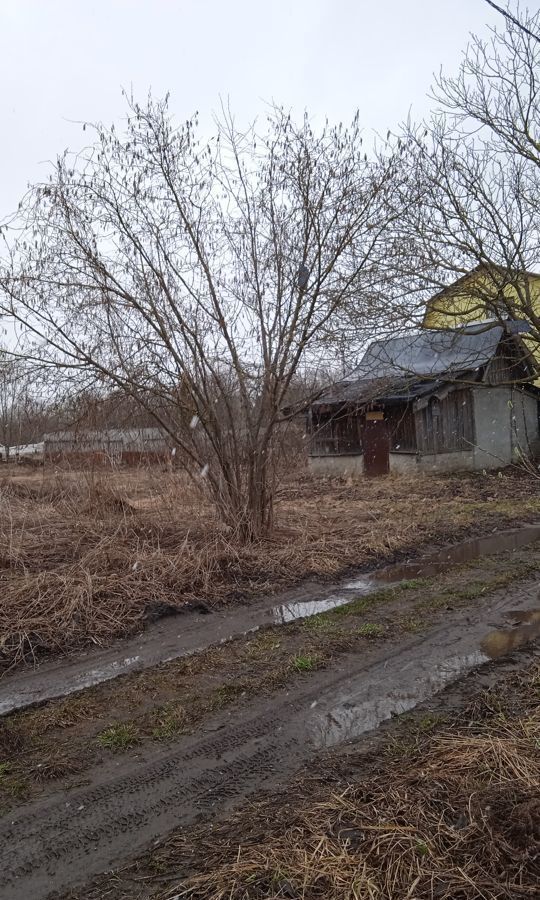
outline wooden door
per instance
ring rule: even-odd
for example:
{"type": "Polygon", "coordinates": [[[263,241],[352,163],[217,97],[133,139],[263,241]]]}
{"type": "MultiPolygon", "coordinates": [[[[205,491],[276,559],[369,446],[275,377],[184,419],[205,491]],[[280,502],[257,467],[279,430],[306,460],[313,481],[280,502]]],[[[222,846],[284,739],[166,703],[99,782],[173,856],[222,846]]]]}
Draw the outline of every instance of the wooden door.
{"type": "Polygon", "coordinates": [[[362,438],[364,466],[364,473],[369,476],[378,476],[388,474],[389,470],[389,437],[388,426],[381,413],[367,413],[362,438]]]}

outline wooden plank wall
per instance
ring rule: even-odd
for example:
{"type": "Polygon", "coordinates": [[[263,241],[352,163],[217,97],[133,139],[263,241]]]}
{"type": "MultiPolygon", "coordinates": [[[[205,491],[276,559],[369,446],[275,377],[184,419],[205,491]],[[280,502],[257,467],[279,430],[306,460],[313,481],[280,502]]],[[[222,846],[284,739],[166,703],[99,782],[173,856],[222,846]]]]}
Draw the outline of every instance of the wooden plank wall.
{"type": "Polygon", "coordinates": [[[441,400],[432,399],[426,407],[416,413],[417,438],[419,451],[428,454],[443,452],[470,450],[474,442],[474,427],[472,393],[469,389],[454,391],[441,400]]]}

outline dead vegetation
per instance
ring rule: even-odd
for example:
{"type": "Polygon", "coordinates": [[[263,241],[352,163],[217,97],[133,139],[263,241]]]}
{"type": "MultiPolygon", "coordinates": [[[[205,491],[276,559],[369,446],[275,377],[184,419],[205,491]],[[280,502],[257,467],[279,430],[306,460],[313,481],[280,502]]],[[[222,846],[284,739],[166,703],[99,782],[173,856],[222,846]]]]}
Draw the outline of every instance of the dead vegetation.
{"type": "Polygon", "coordinates": [[[110,473],[45,472],[1,477],[0,492],[0,667],[6,670],[47,653],[63,653],[85,643],[103,644],[143,627],[145,621],[203,599],[209,605],[229,600],[248,599],[309,577],[332,577],[351,566],[368,566],[420,551],[424,545],[463,538],[474,527],[475,533],[539,516],[540,500],[537,482],[516,471],[481,476],[414,479],[402,476],[370,481],[321,480],[305,475],[287,478],[276,505],[276,528],[271,538],[241,547],[215,517],[211,505],[180,475],[153,470],[110,473]]]}
{"type": "Polygon", "coordinates": [[[521,674],[515,674],[471,701],[455,720],[442,723],[421,714],[399,724],[382,764],[360,754],[327,759],[316,772],[287,787],[287,796],[278,795],[251,805],[224,822],[179,832],[130,870],[89,892],[92,897],[151,897],[161,900],[277,900],[282,897],[291,900],[473,900],[509,900],[537,897],[540,841],[540,760],[537,749],[540,737],[539,664],[521,674]],[[139,894],[140,885],[160,881],[169,887],[139,894]]]}

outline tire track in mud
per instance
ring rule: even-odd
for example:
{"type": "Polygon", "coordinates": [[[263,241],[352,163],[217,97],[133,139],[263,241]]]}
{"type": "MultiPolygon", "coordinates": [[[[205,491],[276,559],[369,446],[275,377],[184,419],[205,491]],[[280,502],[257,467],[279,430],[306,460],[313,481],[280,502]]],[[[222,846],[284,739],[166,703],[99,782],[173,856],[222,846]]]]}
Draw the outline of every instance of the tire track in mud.
{"type": "MultiPolygon", "coordinates": [[[[517,591],[493,594],[483,608],[460,610],[449,614],[445,622],[423,635],[408,636],[397,643],[387,643],[364,659],[359,655],[341,658],[334,666],[298,681],[292,690],[248,701],[234,712],[216,715],[205,733],[180,739],[173,748],[159,751],[150,761],[124,757],[90,773],[95,784],[59,793],[8,814],[0,823],[0,897],[4,900],[44,900],[51,892],[81,885],[96,875],[124,862],[175,827],[190,824],[201,817],[208,818],[257,789],[272,787],[300,768],[325,743],[313,741],[314,730],[325,728],[335,703],[339,709],[374,707],[425,680],[434,667],[461,654],[464,660],[475,656],[480,636],[509,608],[528,607],[537,589],[536,582],[517,591]]],[[[464,670],[455,669],[445,683],[458,679],[464,670]]],[[[352,736],[343,729],[341,740],[352,736]]]]}
{"type": "Polygon", "coordinates": [[[287,700],[280,710],[261,715],[178,750],[150,765],[142,763],[132,773],[107,781],[99,786],[70,792],[55,800],[38,804],[28,813],[12,817],[10,822],[0,825],[0,864],[1,896],[12,899],[44,897],[53,890],[73,881],[66,871],[82,856],[81,867],[85,878],[106,868],[117,859],[142,848],[160,833],[180,824],[189,824],[204,812],[212,811],[218,802],[221,806],[239,794],[243,795],[273,777],[291,771],[291,762],[299,763],[304,758],[302,743],[294,733],[285,737],[283,726],[288,719],[301,711],[304,704],[287,700]],[[285,755],[287,765],[279,764],[285,755]]]}

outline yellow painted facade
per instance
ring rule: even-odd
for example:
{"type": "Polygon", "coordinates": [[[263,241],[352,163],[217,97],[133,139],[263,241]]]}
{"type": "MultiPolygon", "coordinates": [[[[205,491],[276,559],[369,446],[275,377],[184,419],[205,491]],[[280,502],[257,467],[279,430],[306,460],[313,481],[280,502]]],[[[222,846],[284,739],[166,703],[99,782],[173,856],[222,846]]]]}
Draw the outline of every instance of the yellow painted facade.
{"type": "MultiPolygon", "coordinates": [[[[531,321],[531,315],[540,317],[540,274],[532,273],[524,273],[516,287],[506,284],[501,291],[493,277],[481,270],[477,269],[464,276],[428,301],[422,324],[424,328],[454,328],[464,324],[497,318],[497,314],[504,318],[511,317],[531,321]]],[[[540,373],[540,345],[536,339],[528,338],[524,334],[523,341],[530,350],[540,373]]],[[[540,376],[535,383],[540,386],[540,376]]]]}

